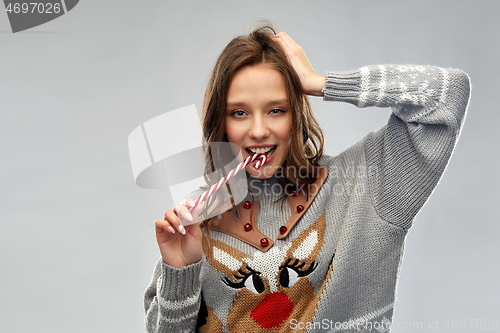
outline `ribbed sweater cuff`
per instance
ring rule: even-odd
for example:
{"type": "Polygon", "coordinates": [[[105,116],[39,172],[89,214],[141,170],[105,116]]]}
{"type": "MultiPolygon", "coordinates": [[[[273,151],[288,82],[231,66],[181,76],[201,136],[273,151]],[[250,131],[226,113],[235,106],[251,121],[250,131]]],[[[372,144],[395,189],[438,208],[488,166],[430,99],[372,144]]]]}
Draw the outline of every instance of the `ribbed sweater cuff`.
{"type": "Polygon", "coordinates": [[[162,261],[162,271],[161,280],[158,286],[161,293],[165,299],[176,300],[182,300],[192,296],[197,293],[198,293],[201,287],[200,274],[202,264],[201,260],[198,262],[185,267],[175,268],[162,261]]]}
{"type": "Polygon", "coordinates": [[[324,101],[343,101],[356,105],[361,91],[361,73],[358,69],[353,71],[339,72],[326,72],[326,80],[324,94],[324,101]]]}

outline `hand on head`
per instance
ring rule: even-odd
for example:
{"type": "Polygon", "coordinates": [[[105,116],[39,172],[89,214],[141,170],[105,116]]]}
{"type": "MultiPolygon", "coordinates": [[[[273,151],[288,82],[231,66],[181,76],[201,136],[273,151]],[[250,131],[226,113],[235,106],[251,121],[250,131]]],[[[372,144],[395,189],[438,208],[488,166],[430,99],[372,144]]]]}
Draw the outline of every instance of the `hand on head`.
{"type": "Polygon", "coordinates": [[[289,36],[285,32],[281,32],[272,36],[271,36],[282,48],[300,79],[303,91],[308,95],[319,96],[323,96],[322,90],[325,85],[325,77],[320,75],[314,70],[307,57],[303,48],[299,45],[289,36]]]}

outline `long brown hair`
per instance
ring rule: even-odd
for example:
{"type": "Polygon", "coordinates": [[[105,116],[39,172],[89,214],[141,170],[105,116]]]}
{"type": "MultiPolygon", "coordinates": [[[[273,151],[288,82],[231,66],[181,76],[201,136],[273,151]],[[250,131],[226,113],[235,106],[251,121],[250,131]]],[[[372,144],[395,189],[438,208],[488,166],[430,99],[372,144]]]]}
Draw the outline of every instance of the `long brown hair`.
{"type": "Polygon", "coordinates": [[[284,162],[282,169],[284,177],[279,177],[278,180],[283,187],[291,183],[297,186],[310,183],[314,180],[317,174],[319,161],[323,155],[324,135],[312,111],[308,98],[302,90],[300,79],[282,49],[271,37],[275,32],[272,26],[266,23],[261,25],[246,35],[236,37],[228,43],[217,60],[208,83],[204,99],[202,125],[205,141],[205,177],[208,184],[213,184],[219,179],[209,179],[208,174],[223,167],[221,158],[213,151],[209,149],[211,143],[228,141],[225,132],[225,121],[227,94],[232,77],[239,70],[245,67],[259,65],[267,66],[280,72],[283,76],[292,115],[292,129],[290,137],[290,151],[284,162]]]}

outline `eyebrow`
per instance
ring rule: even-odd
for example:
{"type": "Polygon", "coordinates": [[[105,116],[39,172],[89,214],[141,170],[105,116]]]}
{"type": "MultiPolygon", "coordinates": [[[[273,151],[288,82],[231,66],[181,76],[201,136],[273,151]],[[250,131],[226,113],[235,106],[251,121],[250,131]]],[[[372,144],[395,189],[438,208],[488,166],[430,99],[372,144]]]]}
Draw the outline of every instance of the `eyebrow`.
{"type": "MultiPolygon", "coordinates": [[[[268,102],[266,105],[279,105],[286,104],[288,107],[289,103],[288,99],[276,99],[278,100],[273,100],[268,102]]],[[[246,103],[242,101],[235,101],[233,102],[228,102],[226,105],[227,108],[243,106],[247,105],[246,104],[246,103]]]]}

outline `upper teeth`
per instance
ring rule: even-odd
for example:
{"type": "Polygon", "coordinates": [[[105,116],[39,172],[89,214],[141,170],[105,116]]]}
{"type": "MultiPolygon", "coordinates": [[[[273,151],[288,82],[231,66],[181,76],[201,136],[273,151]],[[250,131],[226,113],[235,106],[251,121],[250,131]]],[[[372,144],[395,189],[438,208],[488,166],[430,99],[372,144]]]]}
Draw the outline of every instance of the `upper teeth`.
{"type": "Polygon", "coordinates": [[[260,148],[247,148],[254,153],[258,153],[256,154],[262,153],[266,153],[270,151],[274,146],[268,146],[270,147],[260,148]]]}

